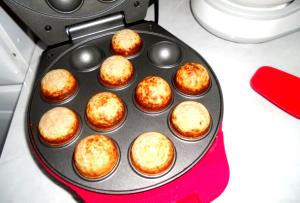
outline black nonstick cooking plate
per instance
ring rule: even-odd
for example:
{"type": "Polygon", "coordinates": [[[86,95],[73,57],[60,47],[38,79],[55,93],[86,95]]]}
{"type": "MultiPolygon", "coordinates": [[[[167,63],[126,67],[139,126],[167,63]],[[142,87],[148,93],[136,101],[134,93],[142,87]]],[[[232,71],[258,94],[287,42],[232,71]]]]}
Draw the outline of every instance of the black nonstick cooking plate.
{"type": "Polygon", "coordinates": [[[216,77],[211,68],[199,54],[168,32],[155,23],[143,21],[143,22],[127,27],[138,32],[143,40],[143,48],[139,53],[128,58],[134,66],[135,74],[134,81],[124,88],[114,89],[101,85],[98,80],[99,66],[104,59],[112,55],[110,44],[112,36],[116,30],[87,38],[83,40],[48,50],[43,54],[28,108],[28,115],[27,119],[28,133],[32,145],[47,166],[64,179],[80,187],[97,192],[113,194],[128,194],[148,190],[164,184],[182,175],[197,163],[209,148],[216,136],[222,119],[223,105],[221,90],[216,77]],[[118,166],[112,174],[104,179],[96,181],[87,180],[79,176],[73,168],[72,159],[75,146],[82,138],[95,133],[105,134],[115,140],[119,148],[121,156],[118,166]],[[134,139],[143,132],[155,131],[162,133],[171,139],[174,144],[176,152],[176,159],[172,168],[162,176],[151,178],[140,175],[133,170],[130,164],[128,156],[130,146],[134,139]],[[81,119],[81,130],[79,136],[70,144],[61,148],[47,146],[40,140],[37,127],[40,119],[45,112],[56,106],[65,106],[77,112],[81,119]],[[204,138],[192,141],[183,140],[174,134],[170,128],[168,122],[170,112],[173,107],[183,101],[199,101],[207,107],[212,119],[211,129],[204,138]],[[96,131],[89,126],[85,119],[85,108],[89,99],[95,94],[104,91],[110,91],[116,93],[125,102],[127,109],[126,119],[120,127],[112,131],[106,132],[96,131]],[[171,85],[173,92],[173,101],[169,108],[159,113],[147,113],[140,110],[134,103],[134,90],[139,81],[150,75],[155,75],[163,78],[171,85]],[[72,72],[79,82],[79,90],[75,96],[63,103],[50,103],[43,100],[40,94],[40,81],[44,74],[55,68],[64,68],[72,72]],[[209,72],[211,83],[209,90],[198,96],[190,96],[180,93],[174,86],[172,81],[175,73],[179,66],[188,62],[201,63],[209,72]],[[82,54],[87,55],[89,60],[83,60],[82,54]]]}

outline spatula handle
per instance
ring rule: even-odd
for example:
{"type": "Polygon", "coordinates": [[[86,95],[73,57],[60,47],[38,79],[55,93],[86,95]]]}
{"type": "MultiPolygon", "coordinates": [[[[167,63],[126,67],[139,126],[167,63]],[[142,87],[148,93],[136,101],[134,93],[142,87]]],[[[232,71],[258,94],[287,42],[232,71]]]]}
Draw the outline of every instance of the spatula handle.
{"type": "Polygon", "coordinates": [[[300,78],[269,66],[264,66],[259,68],[253,76],[250,82],[252,88],[261,95],[274,104],[283,110],[295,117],[300,119],[300,78]]]}

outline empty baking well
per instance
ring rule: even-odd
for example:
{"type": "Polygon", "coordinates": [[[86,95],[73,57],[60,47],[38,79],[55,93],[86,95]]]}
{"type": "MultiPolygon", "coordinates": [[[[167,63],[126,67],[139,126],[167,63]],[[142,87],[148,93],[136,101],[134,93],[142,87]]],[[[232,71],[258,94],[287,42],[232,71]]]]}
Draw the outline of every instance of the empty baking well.
{"type": "Polygon", "coordinates": [[[163,41],[155,44],[149,48],[148,53],[148,57],[152,64],[158,67],[165,68],[170,68],[176,66],[180,61],[182,57],[182,52],[180,47],[176,44],[172,42],[168,41],[163,41]]]}
{"type": "Polygon", "coordinates": [[[83,46],[78,48],[73,51],[70,57],[70,61],[71,67],[79,71],[84,72],[90,71],[98,68],[99,64],[101,63],[104,58],[104,53],[96,48],[92,46],[83,46]]]}
{"type": "Polygon", "coordinates": [[[83,0],[47,0],[47,2],[51,8],[58,12],[67,13],[73,12],[79,9],[83,3],[83,0]]]}

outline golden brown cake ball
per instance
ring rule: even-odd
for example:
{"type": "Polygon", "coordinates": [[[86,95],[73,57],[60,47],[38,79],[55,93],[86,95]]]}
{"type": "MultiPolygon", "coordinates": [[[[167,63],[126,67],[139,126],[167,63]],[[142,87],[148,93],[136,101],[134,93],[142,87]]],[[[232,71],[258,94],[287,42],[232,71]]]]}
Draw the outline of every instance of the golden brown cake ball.
{"type": "Polygon", "coordinates": [[[197,95],[202,93],[207,90],[210,84],[210,77],[208,72],[206,68],[204,68],[201,64],[193,63],[187,63],[183,65],[177,70],[175,77],[174,82],[177,89],[186,94],[193,95],[197,95]]]}
{"type": "Polygon", "coordinates": [[[65,69],[54,69],[45,74],[41,81],[41,93],[44,98],[49,101],[54,102],[59,102],[64,100],[74,95],[78,87],[78,84],[76,79],[72,73],[65,69]]]}
{"type": "Polygon", "coordinates": [[[144,175],[149,176],[155,176],[160,175],[167,171],[172,165],[174,161],[175,156],[175,152],[173,143],[164,135],[160,133],[156,132],[149,132],[142,134],[135,139],[130,150],[130,159],[133,166],[137,171],[144,175]]]}
{"type": "Polygon", "coordinates": [[[73,161],[77,172],[82,176],[89,179],[99,179],[104,177],[108,175],[113,171],[117,164],[119,159],[119,152],[116,143],[110,138],[104,135],[96,134],[95,135],[91,135],[81,140],[76,147],[74,152],[73,161]]]}
{"type": "Polygon", "coordinates": [[[102,92],[93,96],[88,102],[86,109],[86,116],[88,121],[91,126],[97,130],[109,130],[114,128],[118,126],[125,118],[126,108],[124,103],[116,94],[109,92],[102,92]]]}
{"type": "Polygon", "coordinates": [[[171,103],[172,99],[172,91],[169,85],[163,78],[156,76],[149,76],[145,78],[137,85],[137,86],[135,90],[135,99],[137,104],[144,110],[152,112],[159,111],[160,111],[166,108],[171,103]]]}
{"type": "Polygon", "coordinates": [[[100,68],[99,74],[99,78],[100,82],[107,86],[118,87],[124,86],[125,85],[129,83],[133,79],[134,71],[133,66],[129,60],[121,56],[116,55],[108,58],[103,62],[100,68]]]}
{"type": "Polygon", "coordinates": [[[132,30],[128,29],[124,29],[115,33],[112,39],[112,45],[111,43],[113,53],[119,55],[125,56],[129,56],[133,55],[137,53],[141,50],[142,46],[142,40],[138,33],[132,30]]]}
{"type": "Polygon", "coordinates": [[[173,110],[170,117],[171,128],[175,131],[177,135],[185,139],[197,139],[202,137],[206,135],[210,128],[211,120],[210,114],[204,105],[198,102],[192,101],[186,101],[177,105],[173,110]]]}
{"type": "Polygon", "coordinates": [[[79,132],[80,126],[80,120],[77,114],[73,111],[65,107],[55,107],[44,114],[41,119],[40,119],[38,128],[39,130],[41,140],[48,145],[53,146],[62,146],[69,143],[70,142],[76,137],[79,132]]]}

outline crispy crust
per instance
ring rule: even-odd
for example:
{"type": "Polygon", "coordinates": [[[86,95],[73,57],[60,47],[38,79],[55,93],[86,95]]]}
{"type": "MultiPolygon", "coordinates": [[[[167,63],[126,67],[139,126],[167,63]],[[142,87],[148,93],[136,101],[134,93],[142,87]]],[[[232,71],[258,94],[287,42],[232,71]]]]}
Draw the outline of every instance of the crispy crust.
{"type": "Polygon", "coordinates": [[[169,85],[163,78],[156,76],[149,76],[145,78],[137,85],[137,86],[135,90],[135,99],[138,105],[144,110],[152,112],[159,111],[160,111],[166,108],[171,103],[172,99],[172,91],[169,85]]]}
{"type": "Polygon", "coordinates": [[[114,54],[125,56],[129,56],[133,55],[137,53],[141,50],[143,43],[141,38],[138,33],[132,30],[128,29],[124,29],[115,33],[113,37],[112,38],[111,47],[114,54]]]}
{"type": "Polygon", "coordinates": [[[174,81],[174,83],[177,89],[186,94],[193,95],[197,95],[202,93],[207,90],[210,84],[210,77],[208,72],[206,68],[204,68],[201,64],[193,63],[187,63],[183,65],[177,70],[174,81]]]}
{"type": "Polygon", "coordinates": [[[170,121],[171,127],[176,133],[179,136],[186,139],[197,139],[202,137],[205,136],[208,131],[209,131],[211,122],[211,118],[209,113],[205,106],[198,102],[192,101],[186,101],[177,105],[173,110],[170,117],[170,121]]]}
{"type": "Polygon", "coordinates": [[[115,127],[122,122],[125,118],[125,114],[126,108],[124,103],[116,94],[108,92],[102,92],[93,96],[89,101],[86,108],[86,117],[90,125],[97,130],[109,130],[115,127]]]}
{"type": "Polygon", "coordinates": [[[50,146],[62,146],[67,144],[73,140],[77,135],[79,133],[80,127],[80,120],[78,115],[73,111],[65,107],[56,107],[46,112],[42,117],[39,122],[39,126],[38,127],[41,140],[45,143],[50,146]]]}
{"type": "Polygon", "coordinates": [[[157,176],[162,174],[166,172],[171,167],[174,162],[175,156],[175,151],[173,143],[164,135],[160,133],[154,132],[148,132],[143,134],[142,134],[136,138],[131,147],[130,154],[130,158],[132,166],[139,172],[144,175],[151,176],[157,176]]]}
{"type": "Polygon", "coordinates": [[[116,143],[110,138],[104,135],[95,134],[97,135],[91,135],[81,140],[76,147],[74,153],[73,158],[73,162],[77,172],[82,176],[89,179],[97,179],[102,178],[108,175],[116,166],[118,162],[119,158],[119,152],[116,143]]]}
{"type": "Polygon", "coordinates": [[[44,99],[51,102],[60,102],[74,95],[78,88],[78,83],[76,79],[72,73],[67,70],[63,69],[55,69],[50,71],[42,78],[41,83],[41,93],[44,99]]]}
{"type": "Polygon", "coordinates": [[[134,71],[132,63],[127,59],[121,56],[119,56],[115,55],[108,58],[103,62],[100,68],[99,75],[99,81],[105,85],[111,87],[120,87],[125,85],[132,81],[134,75],[134,71]]]}

